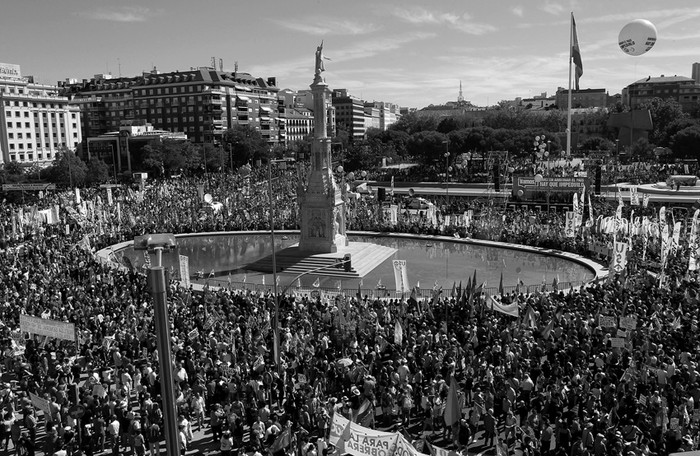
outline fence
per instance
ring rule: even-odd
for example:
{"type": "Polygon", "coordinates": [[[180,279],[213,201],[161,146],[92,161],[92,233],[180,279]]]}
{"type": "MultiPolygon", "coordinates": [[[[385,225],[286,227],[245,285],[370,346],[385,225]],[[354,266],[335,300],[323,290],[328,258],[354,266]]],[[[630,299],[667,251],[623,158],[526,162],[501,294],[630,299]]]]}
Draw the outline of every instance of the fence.
{"type": "MultiPolygon", "coordinates": [[[[329,287],[299,287],[289,286],[284,294],[309,295],[321,294],[334,297],[339,295],[354,296],[360,294],[364,297],[369,296],[374,298],[395,299],[407,299],[411,294],[415,294],[415,298],[424,300],[433,298],[434,289],[428,288],[422,288],[403,293],[393,289],[383,288],[363,288],[359,287],[354,289],[329,287]]],[[[544,283],[535,285],[503,286],[503,294],[521,293],[528,294],[539,292],[567,291],[572,288],[577,288],[593,282],[590,281],[574,281],[576,282],[544,283]]],[[[273,286],[268,284],[257,284],[246,282],[236,282],[221,278],[212,278],[204,281],[196,281],[201,285],[209,285],[210,287],[268,293],[273,293],[273,286]]],[[[494,295],[500,295],[499,287],[485,287],[482,292],[487,296],[494,295]]],[[[452,288],[442,288],[442,296],[453,296],[452,288]]],[[[282,291],[287,285],[279,285],[278,292],[282,291]]]]}

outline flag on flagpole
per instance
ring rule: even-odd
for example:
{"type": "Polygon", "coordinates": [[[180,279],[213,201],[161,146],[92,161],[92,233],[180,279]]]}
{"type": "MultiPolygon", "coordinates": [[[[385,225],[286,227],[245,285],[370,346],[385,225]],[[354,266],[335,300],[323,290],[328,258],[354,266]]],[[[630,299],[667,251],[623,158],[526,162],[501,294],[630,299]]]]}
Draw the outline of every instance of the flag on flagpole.
{"type": "Polygon", "coordinates": [[[499,294],[502,295],[504,294],[503,278],[503,274],[502,270],[500,275],[499,290],[499,294]]]}
{"type": "Polygon", "coordinates": [[[575,66],[575,85],[577,92],[579,89],[579,80],[583,73],[583,67],[579,44],[577,36],[577,32],[576,25],[574,17],[572,12],[571,16],[572,38],[572,44],[570,54],[570,58],[572,59],[575,66]]]}
{"type": "Polygon", "coordinates": [[[449,389],[445,407],[444,418],[445,424],[449,427],[458,422],[461,418],[461,413],[458,396],[458,388],[457,383],[454,377],[452,377],[449,389]]]}
{"type": "Polygon", "coordinates": [[[312,283],[314,284],[312,284],[314,288],[319,288],[320,286],[320,278],[318,278],[312,283]]]}

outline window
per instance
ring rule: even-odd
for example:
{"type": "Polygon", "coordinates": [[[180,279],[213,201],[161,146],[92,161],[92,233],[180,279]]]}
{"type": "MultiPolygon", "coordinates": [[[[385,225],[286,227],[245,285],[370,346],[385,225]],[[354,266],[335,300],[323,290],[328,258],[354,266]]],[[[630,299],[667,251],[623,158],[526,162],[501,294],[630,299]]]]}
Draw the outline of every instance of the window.
{"type": "Polygon", "coordinates": [[[29,122],[25,122],[25,128],[30,128],[30,124],[29,122]]]}
{"type": "Polygon", "coordinates": [[[7,122],[7,125],[10,129],[13,125],[13,123],[11,122],[7,122]]]}

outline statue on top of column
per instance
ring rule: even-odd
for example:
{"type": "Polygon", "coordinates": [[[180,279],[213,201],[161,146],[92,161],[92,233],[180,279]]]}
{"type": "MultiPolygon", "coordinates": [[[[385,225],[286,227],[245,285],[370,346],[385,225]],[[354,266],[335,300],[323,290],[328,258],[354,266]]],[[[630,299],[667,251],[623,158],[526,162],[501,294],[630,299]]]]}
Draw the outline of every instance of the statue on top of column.
{"type": "Polygon", "coordinates": [[[321,72],[325,71],[325,66],[323,60],[331,60],[323,55],[323,40],[317,48],[315,55],[315,76],[320,78],[321,72]]]}

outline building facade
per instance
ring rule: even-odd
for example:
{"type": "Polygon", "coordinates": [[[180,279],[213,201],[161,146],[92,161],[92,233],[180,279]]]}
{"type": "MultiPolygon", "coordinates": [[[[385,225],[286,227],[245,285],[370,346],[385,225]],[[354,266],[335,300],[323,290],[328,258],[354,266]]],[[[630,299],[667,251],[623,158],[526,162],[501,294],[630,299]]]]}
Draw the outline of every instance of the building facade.
{"type": "Polygon", "coordinates": [[[64,148],[74,150],[81,140],[81,128],[78,109],[70,105],[68,98],[59,96],[59,87],[34,83],[33,76],[22,77],[20,65],[0,64],[0,102],[4,108],[0,112],[0,163],[13,162],[42,165],[54,160],[58,152],[64,148]]]}
{"type": "Polygon", "coordinates": [[[211,67],[202,67],[187,71],[164,73],[154,70],[136,77],[116,78],[109,75],[96,75],[92,80],[84,80],[80,83],[63,83],[62,93],[71,99],[71,104],[79,107],[83,129],[83,140],[117,130],[123,121],[137,121],[149,123],[156,129],[185,133],[193,143],[220,143],[224,131],[236,125],[249,125],[259,130],[271,146],[280,142],[280,129],[284,129],[278,109],[276,78],[255,78],[247,73],[219,71],[211,67]]]}
{"type": "Polygon", "coordinates": [[[100,159],[106,163],[112,172],[116,181],[120,173],[127,172],[143,171],[143,148],[147,145],[157,144],[167,140],[174,141],[187,141],[186,133],[179,132],[171,132],[154,128],[151,124],[140,121],[122,121],[119,130],[87,139],[86,148],[86,156],[88,161],[94,158],[100,159]]]}
{"type": "Polygon", "coordinates": [[[332,91],[332,104],[335,109],[335,116],[336,124],[343,127],[348,133],[351,140],[360,140],[364,139],[366,132],[364,102],[359,98],[349,95],[347,89],[338,89],[332,91]]]}
{"type": "MultiPolygon", "coordinates": [[[[609,106],[610,100],[606,89],[583,89],[579,90],[572,90],[572,96],[571,105],[573,109],[586,108],[605,108],[609,106]]],[[[568,89],[560,87],[557,90],[555,98],[556,100],[556,104],[560,109],[565,110],[569,109],[568,89]]]]}
{"type": "Polygon", "coordinates": [[[697,104],[700,99],[700,84],[696,83],[694,79],[682,76],[666,76],[662,75],[659,77],[649,77],[639,80],[623,89],[622,97],[625,103],[635,109],[649,102],[655,98],[660,98],[666,100],[670,98],[678,102],[681,106],[683,110],[688,110],[697,104]]]}

